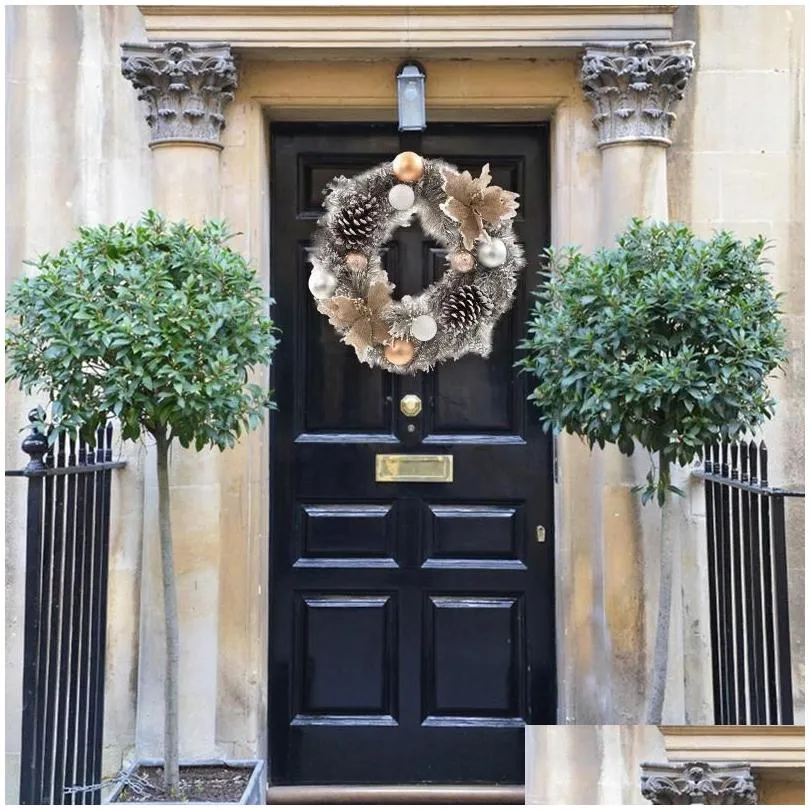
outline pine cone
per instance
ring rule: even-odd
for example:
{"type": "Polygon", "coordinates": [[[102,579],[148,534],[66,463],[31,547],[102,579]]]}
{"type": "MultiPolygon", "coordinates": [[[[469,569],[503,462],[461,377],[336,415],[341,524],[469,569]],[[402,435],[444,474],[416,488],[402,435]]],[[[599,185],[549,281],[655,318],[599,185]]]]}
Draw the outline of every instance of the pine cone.
{"type": "Polygon", "coordinates": [[[332,229],[348,248],[360,248],[368,245],[380,221],[381,207],[374,197],[366,195],[351,199],[333,216],[332,229]]]}
{"type": "Polygon", "coordinates": [[[449,329],[456,331],[462,331],[472,326],[483,317],[489,316],[493,310],[493,304],[489,297],[479,289],[471,285],[465,285],[459,287],[447,296],[442,304],[441,310],[444,322],[449,329]]]}

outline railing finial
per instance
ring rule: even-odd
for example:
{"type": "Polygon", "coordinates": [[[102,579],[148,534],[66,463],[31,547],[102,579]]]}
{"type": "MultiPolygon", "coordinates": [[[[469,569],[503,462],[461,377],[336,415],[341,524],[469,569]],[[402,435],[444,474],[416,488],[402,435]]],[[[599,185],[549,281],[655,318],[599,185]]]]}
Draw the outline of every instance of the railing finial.
{"type": "Polygon", "coordinates": [[[764,439],[760,444],[759,448],[760,466],[760,482],[761,486],[766,487],[768,486],[768,450],[764,439]]]}
{"type": "Polygon", "coordinates": [[[28,419],[31,423],[31,431],[25,438],[22,443],[22,450],[31,457],[24,471],[26,475],[36,474],[41,472],[47,468],[43,459],[49,448],[47,436],[43,435],[39,430],[36,424],[39,418],[39,413],[38,409],[32,409],[28,414],[28,419]]]}
{"type": "Polygon", "coordinates": [[[748,446],[749,456],[749,473],[750,477],[749,479],[752,484],[758,484],[758,449],[756,443],[752,438],[748,446]]]}

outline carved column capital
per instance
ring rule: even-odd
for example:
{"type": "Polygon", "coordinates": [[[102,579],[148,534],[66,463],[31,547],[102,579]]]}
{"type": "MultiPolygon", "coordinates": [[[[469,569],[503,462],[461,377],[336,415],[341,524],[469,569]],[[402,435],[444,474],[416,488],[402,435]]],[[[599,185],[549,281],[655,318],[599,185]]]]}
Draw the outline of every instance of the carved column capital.
{"type": "Polygon", "coordinates": [[[637,41],[626,43],[586,45],[580,77],[585,96],[592,102],[595,110],[593,122],[598,132],[598,143],[600,147],[619,142],[649,142],[670,145],[669,130],[675,117],[674,109],[684,94],[688,80],[694,68],[693,42],[654,43],[637,41]]]}
{"type": "Polygon", "coordinates": [[[756,804],[758,796],[750,766],[744,763],[712,763],[692,761],[681,763],[641,763],[641,794],[654,805],[671,805],[700,804],[709,805],[756,804]]]}
{"type": "Polygon", "coordinates": [[[121,71],[138,91],[138,98],[148,103],[147,121],[151,131],[150,146],[174,142],[193,142],[221,148],[220,135],[225,120],[223,113],[226,106],[233,98],[237,83],[237,73],[228,43],[203,43],[167,42],[154,44],[123,43],[121,71]]]}

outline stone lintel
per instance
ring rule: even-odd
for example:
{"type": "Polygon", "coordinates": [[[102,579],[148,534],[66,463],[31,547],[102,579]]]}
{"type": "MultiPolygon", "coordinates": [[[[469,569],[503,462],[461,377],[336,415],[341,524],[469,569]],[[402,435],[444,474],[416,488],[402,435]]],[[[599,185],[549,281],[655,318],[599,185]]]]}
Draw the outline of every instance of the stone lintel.
{"type": "Polygon", "coordinates": [[[625,5],[517,4],[419,5],[389,2],[384,4],[258,5],[221,4],[173,5],[140,5],[146,36],[151,42],[178,39],[191,42],[222,39],[240,51],[267,54],[275,61],[284,58],[329,59],[354,51],[367,57],[381,54],[397,60],[418,49],[422,57],[446,58],[448,51],[469,56],[472,49],[515,58],[516,49],[525,57],[536,58],[548,54],[559,54],[560,49],[580,49],[584,43],[640,40],[667,41],[671,39],[677,5],[625,5]]]}
{"type": "Polygon", "coordinates": [[[695,43],[689,41],[660,43],[647,41],[634,41],[623,43],[590,43],[585,46],[580,78],[585,96],[592,102],[595,112],[593,123],[598,133],[599,147],[623,143],[649,143],[670,146],[670,127],[676,116],[674,110],[679,100],[683,98],[688,81],[694,67],[693,48],[695,43]]]}
{"type": "Polygon", "coordinates": [[[746,763],[712,763],[696,761],[677,763],[641,763],[641,791],[643,796],[655,805],[677,805],[700,804],[708,805],[757,804],[758,795],[750,765],[746,763]]]}
{"type": "Polygon", "coordinates": [[[225,124],[224,109],[233,98],[237,83],[237,74],[229,44],[223,42],[195,43],[173,41],[162,43],[123,43],[121,68],[123,76],[130,80],[138,92],[138,98],[146,102],[148,107],[146,118],[151,130],[150,146],[174,143],[192,143],[221,148],[220,134],[225,124]]]}

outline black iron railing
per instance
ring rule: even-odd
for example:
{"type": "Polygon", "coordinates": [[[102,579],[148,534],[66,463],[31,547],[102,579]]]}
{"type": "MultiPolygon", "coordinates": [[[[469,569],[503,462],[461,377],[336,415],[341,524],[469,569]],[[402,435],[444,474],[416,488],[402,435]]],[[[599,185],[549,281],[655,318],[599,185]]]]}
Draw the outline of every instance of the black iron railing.
{"type": "Polygon", "coordinates": [[[696,473],[705,480],[706,514],[711,625],[713,689],[716,724],[739,725],[751,724],[770,725],[793,723],[793,710],[787,576],[785,498],[805,496],[803,492],[771,488],[768,483],[768,456],[766,444],[751,442],[712,444],[705,448],[703,470],[696,473]]]}
{"type": "MultiPolygon", "coordinates": [[[[20,804],[99,804],[100,800],[106,623],[111,471],[126,464],[112,460],[112,425],[99,429],[94,446],[65,435],[50,449],[46,437],[34,428],[21,445],[30,458],[25,469],[5,473],[28,478],[27,507],[20,804]]],[[[34,422],[36,411],[28,417],[34,422]]]]}

